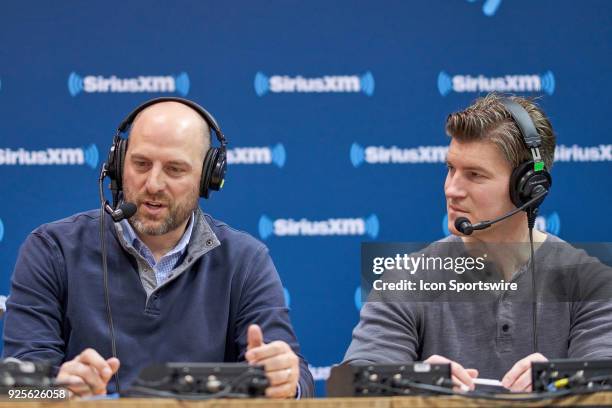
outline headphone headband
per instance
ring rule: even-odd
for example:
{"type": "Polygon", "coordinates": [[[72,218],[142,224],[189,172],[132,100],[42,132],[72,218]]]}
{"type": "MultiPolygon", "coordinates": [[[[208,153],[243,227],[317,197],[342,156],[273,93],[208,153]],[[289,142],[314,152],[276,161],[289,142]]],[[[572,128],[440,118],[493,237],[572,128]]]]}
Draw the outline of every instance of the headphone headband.
{"type": "Polygon", "coordinates": [[[216,120],[208,111],[198,104],[190,100],[178,97],[159,97],[146,101],[137,107],[122,121],[117,129],[117,135],[126,132],[127,128],[132,125],[133,122],[138,114],[148,107],[155,104],[163,102],[177,102],[190,107],[200,114],[200,115],[214,131],[218,140],[223,148],[227,146],[227,141],[216,120]]]}
{"type": "Polygon", "coordinates": [[[508,98],[504,98],[499,100],[511,115],[517,125],[525,143],[528,148],[539,148],[541,145],[541,138],[535,127],[535,126],[528,112],[518,103],[508,98]]]}

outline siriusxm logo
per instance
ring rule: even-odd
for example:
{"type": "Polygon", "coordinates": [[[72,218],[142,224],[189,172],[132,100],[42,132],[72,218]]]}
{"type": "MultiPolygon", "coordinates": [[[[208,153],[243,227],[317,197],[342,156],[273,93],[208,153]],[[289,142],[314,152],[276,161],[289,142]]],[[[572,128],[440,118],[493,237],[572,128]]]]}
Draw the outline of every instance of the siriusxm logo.
{"type": "Polygon", "coordinates": [[[84,148],[48,148],[44,150],[31,151],[21,148],[14,150],[8,148],[0,149],[0,165],[16,165],[21,166],[26,165],[87,165],[93,169],[97,167],[99,159],[99,154],[96,145],[92,144],[84,148]]]}
{"type": "Polygon", "coordinates": [[[2,221],[2,219],[0,219],[0,242],[2,242],[4,235],[4,225],[2,221]]]}
{"type": "Polygon", "coordinates": [[[107,77],[89,75],[82,77],[74,72],[70,72],[67,83],[69,92],[73,97],[82,92],[91,93],[141,93],[145,92],[154,93],[172,93],[176,92],[184,96],[188,94],[190,86],[190,82],[188,74],[184,72],[176,76],[140,76],[132,78],[118,78],[114,75],[107,77]]]}
{"type": "Polygon", "coordinates": [[[442,223],[442,229],[445,236],[449,236],[451,234],[448,227],[448,214],[446,214],[443,216],[442,223]]]}
{"type": "Polygon", "coordinates": [[[555,152],[554,157],[556,162],[589,162],[612,161],[612,144],[595,146],[588,146],[582,147],[575,144],[571,146],[559,145],[555,146],[555,152]]]}
{"type": "MultiPolygon", "coordinates": [[[[366,297],[362,295],[362,290],[361,286],[358,286],[355,291],[354,294],[354,303],[357,310],[358,311],[360,311],[363,305],[362,298],[366,297]]],[[[366,295],[368,294],[363,294],[366,295]]]]}
{"type": "Polygon", "coordinates": [[[373,95],[375,88],[375,82],[372,73],[368,71],[362,76],[353,75],[347,76],[327,76],[312,78],[305,78],[299,75],[294,77],[283,75],[274,75],[269,77],[260,71],[256,73],[254,81],[254,88],[257,95],[261,97],[269,92],[276,93],[357,93],[361,92],[369,96],[373,95]]]}
{"type": "Polygon", "coordinates": [[[337,218],[318,221],[311,221],[303,218],[299,220],[289,219],[280,219],[272,220],[267,215],[262,215],[259,220],[258,227],[260,237],[265,240],[272,235],[281,237],[288,236],[338,236],[367,235],[375,240],[379,233],[379,221],[377,215],[373,214],[366,218],[337,218]]]}
{"type": "Polygon", "coordinates": [[[503,92],[539,92],[543,91],[549,95],[553,94],[555,90],[555,78],[553,73],[549,71],[541,75],[534,74],[526,75],[506,75],[498,77],[486,77],[482,75],[475,76],[467,75],[457,75],[451,76],[444,71],[440,71],[438,75],[437,84],[439,92],[442,96],[446,96],[452,91],[459,93],[470,92],[490,92],[494,91],[503,92]]]}
{"type": "Polygon", "coordinates": [[[349,156],[351,162],[354,167],[359,167],[365,162],[369,164],[408,164],[431,163],[444,163],[446,159],[446,155],[448,150],[448,146],[420,146],[413,148],[400,148],[396,146],[387,147],[381,146],[373,146],[363,147],[357,143],[353,143],[350,148],[349,156]]]}
{"type": "Polygon", "coordinates": [[[281,169],[285,165],[286,159],[286,150],[282,144],[279,143],[271,147],[240,147],[229,149],[227,151],[227,158],[228,164],[274,164],[281,169]]]}
{"type": "Polygon", "coordinates": [[[283,287],[283,293],[284,297],[285,305],[287,308],[290,308],[291,299],[290,294],[287,288],[283,287]]]}
{"type": "Polygon", "coordinates": [[[547,216],[542,215],[537,217],[535,224],[535,228],[543,232],[547,232],[555,235],[559,234],[561,227],[561,221],[559,216],[557,212],[553,212],[553,213],[547,216]]]}
{"type": "MultiPolygon", "coordinates": [[[[559,235],[561,224],[560,218],[557,212],[553,212],[553,213],[547,216],[539,216],[536,218],[535,227],[538,230],[544,232],[548,232],[555,235],[559,235]]],[[[445,214],[442,221],[442,225],[443,233],[447,236],[451,234],[448,228],[448,216],[449,215],[445,214]]]]}
{"type": "MultiPolygon", "coordinates": [[[[502,0],[485,0],[483,5],[482,8],[484,15],[489,16],[489,17],[494,15],[498,9],[501,4],[502,0]]],[[[473,3],[477,0],[467,0],[468,2],[473,3]]]]}
{"type": "Polygon", "coordinates": [[[309,370],[310,371],[314,381],[325,381],[329,378],[331,370],[331,366],[326,366],[316,367],[309,364],[308,366],[309,370]]]}

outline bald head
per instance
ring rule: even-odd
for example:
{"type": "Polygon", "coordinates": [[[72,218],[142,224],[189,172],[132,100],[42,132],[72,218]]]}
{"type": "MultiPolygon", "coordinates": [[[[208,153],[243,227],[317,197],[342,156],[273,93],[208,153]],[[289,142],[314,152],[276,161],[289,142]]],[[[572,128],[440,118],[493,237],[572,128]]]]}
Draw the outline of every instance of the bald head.
{"type": "Polygon", "coordinates": [[[133,122],[130,132],[130,141],[135,137],[144,136],[155,134],[167,135],[169,139],[178,138],[183,142],[187,143],[192,142],[202,160],[205,154],[210,146],[211,140],[210,128],[200,114],[190,107],[182,103],[173,101],[167,101],[154,104],[146,108],[137,115],[133,122]]]}

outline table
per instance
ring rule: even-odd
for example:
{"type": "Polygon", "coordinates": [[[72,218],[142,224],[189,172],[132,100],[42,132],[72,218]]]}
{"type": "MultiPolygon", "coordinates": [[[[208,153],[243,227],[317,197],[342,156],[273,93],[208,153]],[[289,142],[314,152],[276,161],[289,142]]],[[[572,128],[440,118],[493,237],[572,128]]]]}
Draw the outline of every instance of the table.
{"type": "MultiPolygon", "coordinates": [[[[138,399],[126,398],[110,400],[28,401],[17,402],[6,400],[0,400],[0,408],[57,408],[61,407],[80,408],[241,408],[374,408],[410,408],[433,407],[468,407],[491,406],[516,406],[525,407],[550,406],[551,400],[540,401],[535,403],[516,402],[516,403],[469,399],[456,396],[415,396],[413,397],[384,397],[362,398],[332,398],[293,400],[268,400],[264,399],[238,400],[182,401],[170,399],[138,399]]],[[[567,397],[555,401],[555,406],[600,406],[607,405],[612,406],[612,392],[602,392],[593,394],[567,397]]]]}

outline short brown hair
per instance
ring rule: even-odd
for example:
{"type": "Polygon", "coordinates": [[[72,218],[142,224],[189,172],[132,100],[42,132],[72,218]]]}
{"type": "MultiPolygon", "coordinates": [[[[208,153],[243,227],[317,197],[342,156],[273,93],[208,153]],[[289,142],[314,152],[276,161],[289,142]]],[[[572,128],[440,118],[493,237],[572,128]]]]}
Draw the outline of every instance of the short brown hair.
{"type": "Polygon", "coordinates": [[[524,143],[519,129],[509,112],[499,100],[506,98],[510,99],[521,105],[528,113],[531,118],[542,141],[540,149],[541,156],[547,169],[551,169],[554,161],[555,137],[550,121],[540,107],[532,100],[515,96],[505,96],[495,93],[491,93],[483,97],[479,98],[465,110],[453,113],[448,116],[445,127],[447,135],[460,141],[482,141],[487,140],[492,142],[496,145],[514,169],[521,163],[532,159],[531,153],[524,143]]]}

